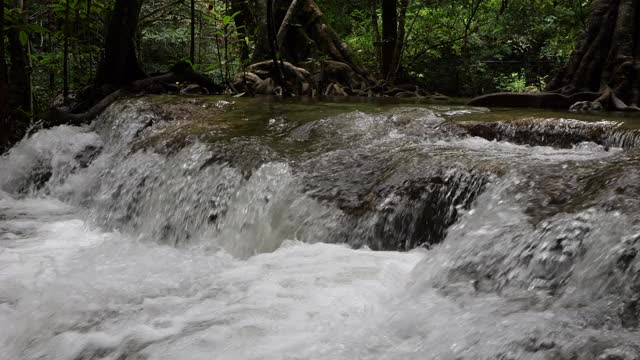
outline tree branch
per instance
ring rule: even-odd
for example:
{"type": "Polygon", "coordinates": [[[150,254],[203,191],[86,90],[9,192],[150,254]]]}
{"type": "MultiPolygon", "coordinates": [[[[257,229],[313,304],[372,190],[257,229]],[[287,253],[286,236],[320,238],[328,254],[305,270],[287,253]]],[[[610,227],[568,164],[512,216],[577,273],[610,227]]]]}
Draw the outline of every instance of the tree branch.
{"type": "Polygon", "coordinates": [[[284,42],[292,21],[298,13],[302,8],[306,0],[293,0],[290,5],[284,18],[279,28],[278,32],[276,36],[276,42],[279,49],[282,49],[284,42]]]}

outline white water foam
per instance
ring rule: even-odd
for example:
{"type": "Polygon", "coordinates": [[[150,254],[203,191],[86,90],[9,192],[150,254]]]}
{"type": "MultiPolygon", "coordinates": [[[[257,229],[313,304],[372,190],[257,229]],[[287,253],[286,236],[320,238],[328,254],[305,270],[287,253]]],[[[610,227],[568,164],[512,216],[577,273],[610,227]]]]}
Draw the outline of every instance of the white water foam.
{"type": "MultiPolygon", "coordinates": [[[[83,359],[95,356],[114,359],[141,354],[153,359],[247,358],[276,359],[307,351],[323,338],[329,341],[333,334],[343,333],[347,328],[356,329],[367,319],[378,316],[388,303],[401,292],[411,269],[423,257],[421,253],[389,253],[350,249],[337,245],[288,242],[273,253],[258,255],[246,260],[237,260],[223,253],[209,253],[200,248],[180,249],[140,242],[121,234],[90,230],[81,220],[61,218],[67,209],[53,200],[23,200],[12,206],[40,207],[40,221],[28,224],[30,232],[0,250],[0,323],[5,324],[0,330],[1,359],[83,359]]],[[[4,227],[18,228],[24,225],[23,217],[2,221],[4,227]]],[[[317,344],[322,347],[341,346],[337,337],[334,344],[317,344]]]]}
{"type": "MultiPolygon", "coordinates": [[[[443,244],[428,252],[375,252],[322,243],[327,234],[315,230],[313,222],[335,221],[325,205],[293,192],[293,170],[282,161],[263,164],[241,187],[228,190],[233,198],[218,232],[203,232],[204,241],[172,247],[153,240],[153,231],[169,219],[181,224],[188,220],[190,212],[172,212],[182,198],[199,194],[178,191],[216,179],[241,177],[231,170],[210,174],[203,172],[193,174],[208,158],[198,144],[184,149],[168,161],[159,154],[143,151],[125,156],[127,140],[134,137],[140,123],[123,131],[116,122],[111,132],[113,148],[103,153],[89,169],[70,171],[66,164],[77,164],[76,155],[89,145],[101,145],[101,138],[84,128],[56,128],[22,143],[0,162],[2,187],[12,193],[0,193],[0,359],[80,360],[99,359],[328,359],[426,359],[543,358],[530,348],[552,349],[556,344],[572,344],[577,333],[586,338],[603,333],[585,326],[568,311],[544,305],[546,297],[534,293],[517,300],[480,288],[472,277],[455,277],[456,271],[468,264],[489,267],[512,254],[520,237],[534,231],[515,199],[501,199],[502,188],[495,184],[452,230],[443,244]],[[133,197],[139,191],[151,191],[140,204],[141,232],[118,232],[116,227],[102,230],[89,220],[78,198],[98,187],[97,195],[107,202],[123,192],[108,184],[123,185],[137,173],[165,171],[154,182],[128,188],[133,197]],[[54,186],[17,196],[13,192],[42,163],[53,172],[54,186]],[[306,228],[305,244],[294,240],[301,227],[306,228]],[[110,177],[97,184],[99,175],[105,172],[110,177]],[[535,344],[516,345],[529,339],[535,344]],[[69,199],[72,206],[55,198],[69,199]]],[[[581,144],[573,149],[523,146],[474,138],[425,143],[425,153],[439,146],[454,153],[469,151],[481,157],[559,162],[604,159],[612,154],[595,144],[581,144]]],[[[605,215],[587,242],[592,245],[607,234],[613,243],[627,222],[605,215]]],[[[365,114],[352,114],[356,130],[399,137],[365,114]]],[[[433,126],[430,117],[415,127],[433,126]]],[[[187,211],[193,202],[180,203],[187,211]]]]}

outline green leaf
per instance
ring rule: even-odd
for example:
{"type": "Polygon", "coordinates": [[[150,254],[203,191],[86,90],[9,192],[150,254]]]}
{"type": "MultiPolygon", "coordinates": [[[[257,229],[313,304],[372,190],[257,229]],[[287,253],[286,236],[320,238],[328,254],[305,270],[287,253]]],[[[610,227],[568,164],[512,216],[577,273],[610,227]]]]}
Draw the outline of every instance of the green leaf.
{"type": "Polygon", "coordinates": [[[223,25],[229,25],[232,20],[233,19],[229,16],[224,16],[223,21],[223,25]]]}
{"type": "Polygon", "coordinates": [[[35,24],[30,24],[28,25],[27,26],[27,31],[30,33],[47,33],[48,31],[47,29],[39,25],[35,24]]]}
{"type": "Polygon", "coordinates": [[[28,43],[29,38],[27,33],[24,31],[20,31],[19,34],[19,39],[22,46],[26,46],[28,43]]]}

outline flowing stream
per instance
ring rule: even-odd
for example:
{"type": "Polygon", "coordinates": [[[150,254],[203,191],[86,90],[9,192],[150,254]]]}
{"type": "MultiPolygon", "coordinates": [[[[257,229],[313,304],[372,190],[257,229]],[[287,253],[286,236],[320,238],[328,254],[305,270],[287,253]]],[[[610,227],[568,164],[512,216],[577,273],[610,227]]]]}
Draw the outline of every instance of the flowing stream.
{"type": "Polygon", "coordinates": [[[635,118],[609,118],[543,112],[522,113],[450,106],[308,103],[270,99],[238,99],[149,97],[120,101],[88,127],[61,126],[33,133],[0,158],[0,359],[116,359],[565,359],[640,360],[640,134],[634,127],[635,118]]]}

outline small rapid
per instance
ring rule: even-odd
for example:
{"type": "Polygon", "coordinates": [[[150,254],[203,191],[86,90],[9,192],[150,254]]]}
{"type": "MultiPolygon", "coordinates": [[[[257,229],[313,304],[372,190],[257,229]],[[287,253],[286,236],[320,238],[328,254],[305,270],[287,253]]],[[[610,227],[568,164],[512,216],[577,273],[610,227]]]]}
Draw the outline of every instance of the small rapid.
{"type": "Polygon", "coordinates": [[[95,123],[85,127],[62,126],[36,132],[0,158],[0,325],[0,359],[536,359],[636,359],[640,357],[640,262],[637,255],[640,244],[640,154],[637,142],[638,132],[614,122],[527,118],[514,121],[464,121],[464,116],[488,112],[482,108],[438,107],[355,108],[344,106],[290,104],[252,99],[214,100],[203,98],[159,98],[128,99],[112,105],[95,123]]]}

